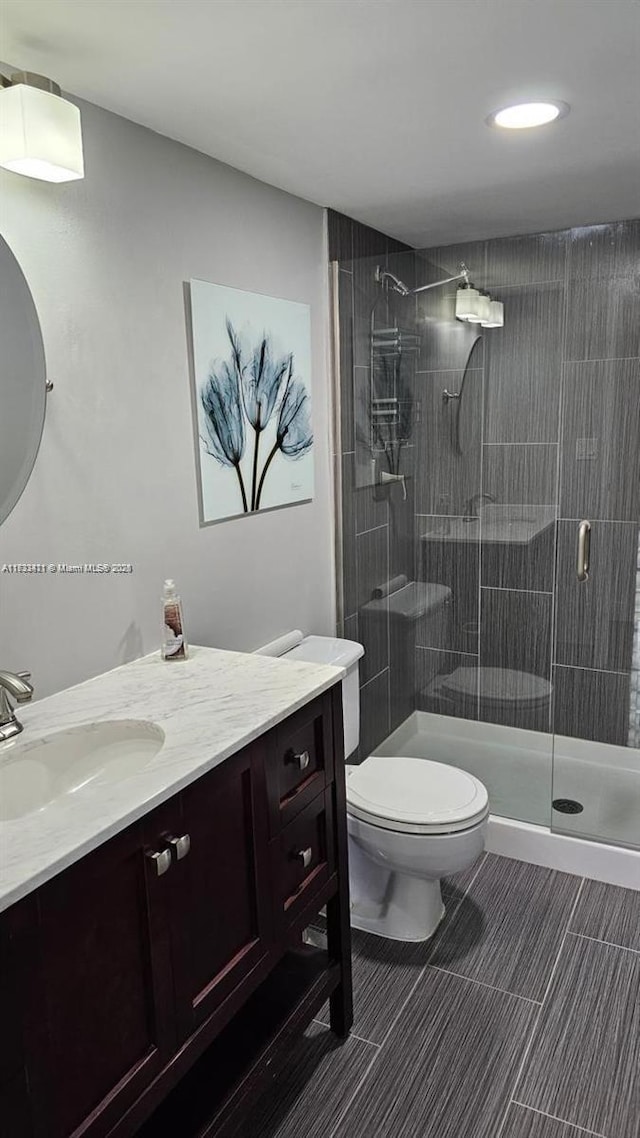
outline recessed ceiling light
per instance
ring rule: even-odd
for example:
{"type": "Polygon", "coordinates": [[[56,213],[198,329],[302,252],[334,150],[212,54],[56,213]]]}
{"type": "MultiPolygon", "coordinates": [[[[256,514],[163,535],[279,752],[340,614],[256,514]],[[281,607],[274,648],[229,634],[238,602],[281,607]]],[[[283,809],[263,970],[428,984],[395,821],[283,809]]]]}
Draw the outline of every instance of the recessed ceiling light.
{"type": "Polygon", "coordinates": [[[525,129],[545,125],[565,116],[569,111],[568,104],[561,102],[533,102],[513,105],[502,108],[491,114],[487,120],[487,124],[507,129],[525,129]]]}

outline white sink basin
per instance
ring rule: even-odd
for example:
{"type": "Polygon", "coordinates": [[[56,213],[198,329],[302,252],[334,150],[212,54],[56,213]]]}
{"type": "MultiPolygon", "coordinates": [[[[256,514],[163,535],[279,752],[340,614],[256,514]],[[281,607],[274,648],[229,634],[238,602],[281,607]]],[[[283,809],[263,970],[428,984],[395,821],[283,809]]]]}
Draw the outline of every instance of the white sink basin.
{"type": "Polygon", "coordinates": [[[19,740],[0,746],[0,820],[5,821],[18,818],[43,809],[64,796],[76,793],[85,787],[118,782],[148,763],[161,749],[165,738],[163,730],[153,723],[140,720],[116,720],[82,725],[72,729],[60,731],[33,741],[21,736],[19,740]]]}

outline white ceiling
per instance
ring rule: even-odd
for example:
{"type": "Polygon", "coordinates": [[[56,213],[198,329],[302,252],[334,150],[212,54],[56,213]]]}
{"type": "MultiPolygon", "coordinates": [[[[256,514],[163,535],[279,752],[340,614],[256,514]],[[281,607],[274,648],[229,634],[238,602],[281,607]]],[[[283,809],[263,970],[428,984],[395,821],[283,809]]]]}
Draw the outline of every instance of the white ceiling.
{"type": "Polygon", "coordinates": [[[68,91],[198,149],[279,187],[342,211],[417,246],[640,215],[640,5],[637,0],[1,0],[2,53],[12,66],[48,73],[68,91]],[[485,116],[505,102],[551,97],[566,100],[573,110],[565,120],[533,132],[500,132],[485,125],[485,116]]]}

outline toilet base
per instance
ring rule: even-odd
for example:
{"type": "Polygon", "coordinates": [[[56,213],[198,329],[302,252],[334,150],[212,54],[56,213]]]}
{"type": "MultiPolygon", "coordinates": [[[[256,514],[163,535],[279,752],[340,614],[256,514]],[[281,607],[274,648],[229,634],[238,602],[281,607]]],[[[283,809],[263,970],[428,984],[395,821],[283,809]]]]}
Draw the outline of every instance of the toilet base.
{"type": "Polygon", "coordinates": [[[358,895],[358,886],[352,875],[351,886],[351,923],[354,928],[388,939],[410,942],[426,942],[434,935],[445,913],[439,880],[426,879],[395,872],[385,873],[386,879],[384,890],[376,902],[358,895]]]}
{"type": "Polygon", "coordinates": [[[354,927],[382,937],[400,941],[427,942],[436,931],[444,915],[440,881],[452,877],[473,865],[484,849],[486,816],[463,830],[441,833],[414,833],[394,830],[374,825],[348,811],[347,820],[349,843],[349,870],[351,905],[351,922],[354,927]]]}

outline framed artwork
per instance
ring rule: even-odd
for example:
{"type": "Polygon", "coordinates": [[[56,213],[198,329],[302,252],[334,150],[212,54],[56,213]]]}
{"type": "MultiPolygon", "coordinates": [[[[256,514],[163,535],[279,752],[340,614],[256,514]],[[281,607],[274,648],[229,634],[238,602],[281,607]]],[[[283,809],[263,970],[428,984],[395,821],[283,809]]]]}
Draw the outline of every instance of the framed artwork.
{"type": "Polygon", "coordinates": [[[196,427],[201,523],[206,524],[309,500],[313,497],[314,467],[310,388],[310,306],[198,280],[190,280],[193,398],[196,427]]]}

